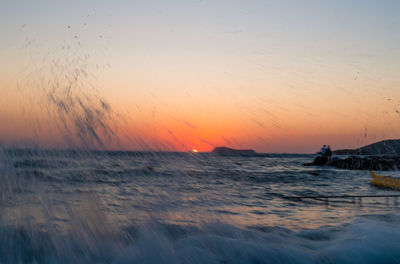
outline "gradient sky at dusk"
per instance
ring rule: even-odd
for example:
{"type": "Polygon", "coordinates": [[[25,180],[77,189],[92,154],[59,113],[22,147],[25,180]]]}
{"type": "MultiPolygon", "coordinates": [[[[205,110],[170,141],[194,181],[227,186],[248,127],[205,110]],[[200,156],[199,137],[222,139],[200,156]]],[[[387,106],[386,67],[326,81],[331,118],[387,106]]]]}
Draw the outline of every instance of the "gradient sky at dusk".
{"type": "Polygon", "coordinates": [[[43,76],[49,76],[54,61],[60,61],[70,69],[82,67],[89,73],[81,88],[89,90],[106,99],[117,113],[123,147],[129,149],[186,150],[196,149],[207,151],[220,145],[242,148],[253,148],[261,152],[316,152],[322,144],[331,144],[334,149],[355,147],[383,139],[400,137],[400,2],[396,0],[372,1],[368,0],[302,1],[211,1],[205,0],[187,1],[2,1],[0,2],[0,142],[11,144],[33,140],[45,146],[59,146],[60,135],[47,125],[36,126],[34,121],[47,119],[40,106],[40,93],[43,89],[43,76]],[[85,56],[85,61],[72,66],[71,61],[85,56]]]}

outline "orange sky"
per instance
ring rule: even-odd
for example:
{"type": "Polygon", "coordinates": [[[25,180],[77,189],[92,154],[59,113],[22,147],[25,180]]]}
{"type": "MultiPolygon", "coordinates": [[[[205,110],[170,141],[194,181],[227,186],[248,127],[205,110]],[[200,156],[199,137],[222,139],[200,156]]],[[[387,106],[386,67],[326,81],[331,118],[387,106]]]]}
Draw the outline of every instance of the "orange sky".
{"type": "Polygon", "coordinates": [[[158,1],[155,9],[150,3],[133,3],[123,1],[112,6],[107,2],[95,3],[51,4],[40,1],[30,7],[17,2],[1,3],[0,10],[6,10],[0,29],[1,36],[9,36],[0,45],[0,144],[24,146],[35,143],[43,147],[73,147],[90,142],[90,127],[83,125],[88,121],[103,138],[104,148],[118,148],[138,150],[191,150],[210,151],[213,147],[223,145],[238,148],[252,148],[260,152],[314,153],[324,144],[330,144],[334,149],[357,147],[383,139],[400,138],[400,63],[399,40],[400,21],[395,8],[371,3],[359,5],[342,1],[298,5],[274,4],[265,2],[244,3],[237,1],[222,3],[207,1],[196,3],[183,2],[173,7],[158,1]],[[64,100],[70,99],[69,112],[60,113],[49,99],[50,93],[56,93],[64,100]],[[102,131],[102,125],[110,126],[116,137],[110,141],[102,131]],[[112,113],[100,109],[99,98],[109,103],[113,109],[112,113]],[[81,98],[89,116],[84,114],[76,98],[81,98]],[[61,124],[62,116],[69,122],[66,127],[61,124]],[[43,9],[48,9],[48,17],[42,18],[43,9]],[[70,87],[71,95],[62,94],[70,87]],[[99,110],[96,117],[90,116],[99,110]]]}

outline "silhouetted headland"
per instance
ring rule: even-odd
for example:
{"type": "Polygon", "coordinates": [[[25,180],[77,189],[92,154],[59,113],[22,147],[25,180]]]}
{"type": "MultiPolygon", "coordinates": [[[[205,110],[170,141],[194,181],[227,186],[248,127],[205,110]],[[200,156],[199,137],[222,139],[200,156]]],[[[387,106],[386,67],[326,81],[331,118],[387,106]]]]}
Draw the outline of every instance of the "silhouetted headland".
{"type": "Polygon", "coordinates": [[[251,149],[235,149],[224,147],[217,147],[213,149],[212,153],[214,153],[222,155],[235,155],[250,156],[258,154],[253,150],[251,149]]]}
{"type": "Polygon", "coordinates": [[[366,146],[355,149],[348,149],[332,151],[336,155],[352,155],[349,157],[341,158],[337,156],[329,158],[325,156],[317,156],[312,163],[302,164],[305,166],[314,166],[325,165],[332,166],[337,168],[353,170],[399,170],[400,166],[400,140],[385,140],[383,141],[377,142],[366,146]]]}
{"type": "Polygon", "coordinates": [[[385,140],[381,141],[362,147],[355,149],[346,149],[333,151],[333,154],[338,155],[400,155],[400,139],[392,139],[390,140],[385,140]]]}

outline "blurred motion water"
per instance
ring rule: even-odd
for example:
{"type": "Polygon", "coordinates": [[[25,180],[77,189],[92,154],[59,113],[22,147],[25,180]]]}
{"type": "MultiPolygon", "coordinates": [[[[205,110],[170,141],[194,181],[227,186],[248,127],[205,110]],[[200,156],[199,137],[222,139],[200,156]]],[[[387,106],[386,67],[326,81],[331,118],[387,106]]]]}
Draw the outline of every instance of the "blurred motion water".
{"type": "MultiPolygon", "coordinates": [[[[369,197],[361,203],[289,200],[287,196],[399,194],[395,191],[371,186],[368,171],[344,170],[326,166],[301,166],[313,161],[314,155],[255,154],[250,150],[239,152],[223,150],[220,154],[241,153],[249,156],[222,155],[200,152],[219,146],[250,148],[265,152],[314,153],[325,143],[349,155],[370,153],[347,150],[385,139],[398,139],[400,128],[400,30],[399,1],[275,1],[0,1],[1,24],[0,63],[0,264],[103,263],[400,263],[400,210],[395,201],[369,197]],[[165,152],[190,149],[194,152],[165,152]],[[149,150],[140,152],[116,150],[149,150]]],[[[374,154],[395,154],[398,147],[374,154]]],[[[400,177],[398,170],[380,174],[400,177]]]]}
{"type": "Polygon", "coordinates": [[[355,263],[383,261],[395,262],[400,256],[396,246],[400,243],[398,212],[396,207],[371,203],[360,206],[356,204],[343,204],[305,203],[286,200],[281,197],[295,195],[386,194],[394,192],[370,186],[368,172],[340,170],[324,167],[304,167],[300,165],[311,160],[312,155],[263,155],[251,157],[227,156],[204,153],[132,152],[60,150],[2,149],[1,172],[0,263],[311,263],[355,263]]]}

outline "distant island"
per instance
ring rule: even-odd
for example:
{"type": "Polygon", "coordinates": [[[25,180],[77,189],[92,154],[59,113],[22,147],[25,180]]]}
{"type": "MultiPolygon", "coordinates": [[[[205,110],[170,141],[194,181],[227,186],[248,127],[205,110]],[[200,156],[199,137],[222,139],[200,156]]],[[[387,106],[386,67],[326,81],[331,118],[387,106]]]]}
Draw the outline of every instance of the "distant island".
{"type": "Polygon", "coordinates": [[[400,139],[392,139],[390,140],[384,140],[355,149],[346,149],[333,151],[333,154],[338,155],[400,155],[400,139]]]}
{"type": "Polygon", "coordinates": [[[241,155],[246,156],[255,155],[257,154],[254,150],[250,149],[235,149],[224,147],[215,147],[212,152],[213,153],[224,155],[241,155]]]}

